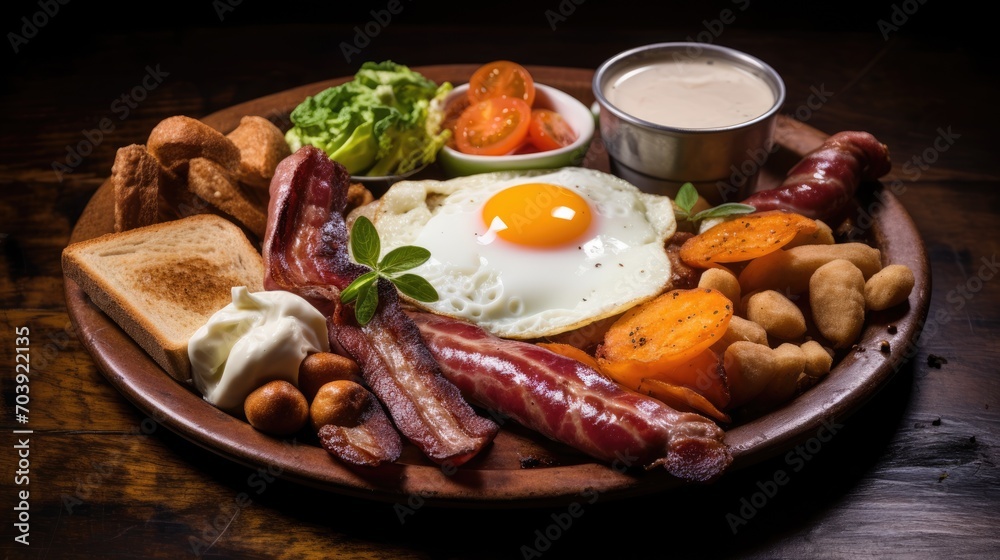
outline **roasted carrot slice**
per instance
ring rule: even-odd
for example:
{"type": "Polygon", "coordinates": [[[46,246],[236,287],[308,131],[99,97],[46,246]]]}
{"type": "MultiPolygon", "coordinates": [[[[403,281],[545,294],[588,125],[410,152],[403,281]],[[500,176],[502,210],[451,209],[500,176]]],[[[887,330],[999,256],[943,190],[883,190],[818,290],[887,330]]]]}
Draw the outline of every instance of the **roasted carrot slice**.
{"type": "Polygon", "coordinates": [[[679,255],[683,262],[693,267],[708,268],[717,263],[729,263],[747,261],[770,253],[781,248],[793,240],[797,234],[814,232],[818,227],[815,221],[799,214],[778,210],[773,210],[745,215],[727,220],[687,240],[681,247],[679,255]]]}
{"type": "MultiPolygon", "coordinates": [[[[730,401],[730,396],[719,355],[710,349],[706,349],[687,362],[678,367],[669,368],[658,375],[655,380],[695,392],[699,400],[707,401],[712,410],[725,409],[730,401]]],[[[556,353],[576,360],[600,372],[602,368],[595,358],[583,350],[569,344],[543,342],[537,344],[556,353]]],[[[645,390],[643,384],[653,378],[640,379],[638,384],[628,388],[649,394],[648,386],[645,390]]],[[[703,405],[699,410],[707,409],[703,405]]]]}
{"type": "Polygon", "coordinates": [[[733,312],[733,305],[721,292],[708,288],[695,288],[670,291],[627,312],[610,327],[596,353],[596,357],[602,371],[623,385],[635,389],[643,378],[660,376],[664,371],[682,366],[707,349],[725,333],[733,312]]]}
{"type": "Polygon", "coordinates": [[[721,357],[709,347],[685,363],[662,370],[654,378],[671,384],[688,388],[703,396],[718,408],[723,409],[728,406],[730,399],[728,384],[721,363],[721,357]]]}
{"type": "Polygon", "coordinates": [[[702,351],[689,361],[675,365],[670,365],[654,372],[650,372],[644,367],[633,373],[623,373],[621,369],[612,374],[605,374],[610,377],[624,380],[619,382],[631,389],[642,391],[641,386],[646,380],[655,379],[675,386],[687,388],[699,394],[720,409],[724,409],[729,405],[730,397],[728,382],[721,364],[721,358],[716,352],[709,348],[702,351]],[[649,377],[641,377],[641,372],[649,373],[649,377]]]}
{"type": "Polygon", "coordinates": [[[596,359],[585,351],[569,344],[564,343],[544,342],[540,342],[538,345],[558,354],[577,360],[594,369],[600,372],[600,367],[596,359]]]}
{"type": "Polygon", "coordinates": [[[703,396],[690,388],[674,385],[659,379],[647,378],[640,383],[639,391],[661,401],[679,411],[690,412],[697,412],[709,416],[718,421],[725,423],[730,423],[730,417],[719,409],[703,396]]]}

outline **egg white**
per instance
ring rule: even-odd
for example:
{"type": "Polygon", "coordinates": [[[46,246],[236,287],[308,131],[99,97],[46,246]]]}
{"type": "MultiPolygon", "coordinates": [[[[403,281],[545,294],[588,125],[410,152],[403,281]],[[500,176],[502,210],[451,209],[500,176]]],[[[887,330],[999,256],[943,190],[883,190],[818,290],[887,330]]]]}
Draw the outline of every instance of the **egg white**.
{"type": "Polygon", "coordinates": [[[556,170],[488,173],[440,181],[429,180],[396,182],[381,199],[372,216],[381,240],[383,254],[401,245],[417,245],[430,250],[431,260],[410,272],[424,276],[438,291],[440,298],[432,303],[411,302],[432,312],[472,321],[504,338],[529,339],[553,336],[620,313],[663,292],[670,284],[670,262],[664,246],[677,229],[670,198],[646,193],[616,176],[590,169],[569,167],[556,170]],[[531,182],[559,185],[579,193],[591,206],[592,224],[581,240],[558,248],[533,248],[498,240],[490,241],[481,214],[482,205],[494,194],[510,186],[531,182]]]}

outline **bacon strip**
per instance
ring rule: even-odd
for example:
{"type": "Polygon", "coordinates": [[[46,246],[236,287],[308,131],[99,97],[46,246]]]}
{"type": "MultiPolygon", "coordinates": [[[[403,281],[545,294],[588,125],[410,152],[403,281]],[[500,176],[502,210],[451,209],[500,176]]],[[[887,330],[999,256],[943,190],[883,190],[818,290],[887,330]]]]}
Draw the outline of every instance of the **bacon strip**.
{"type": "Polygon", "coordinates": [[[869,133],[857,131],[844,131],[830,136],[820,147],[806,155],[788,173],[782,184],[777,188],[754,193],[742,202],[755,207],[757,211],[780,209],[798,213],[814,219],[828,219],[839,214],[853,198],[858,187],[863,181],[876,180],[889,172],[891,165],[888,148],[869,133]]]}
{"type": "Polygon", "coordinates": [[[331,454],[346,462],[363,466],[377,466],[383,463],[395,461],[400,456],[402,444],[398,433],[373,395],[366,392],[368,401],[357,424],[352,426],[344,426],[329,424],[323,426],[317,431],[322,446],[331,454]]]}
{"type": "Polygon", "coordinates": [[[562,442],[603,461],[649,468],[662,465],[673,475],[689,481],[705,482],[717,478],[733,460],[728,448],[723,442],[724,432],[715,424],[699,414],[678,412],[657,400],[625,389],[588,366],[531,343],[498,338],[477,326],[451,318],[418,312],[410,313],[445,375],[468,397],[552,439],[562,442]]]}
{"type": "Polygon", "coordinates": [[[416,327],[402,310],[396,290],[390,283],[380,280],[378,285],[379,305],[374,318],[366,326],[360,326],[353,320],[353,308],[339,303],[339,292],[369,269],[350,260],[348,256],[348,234],[342,213],[346,205],[350,176],[343,166],[331,160],[319,149],[306,145],[278,165],[270,187],[269,216],[263,251],[266,274],[264,284],[267,289],[282,289],[300,293],[328,315],[331,343],[345,351],[357,361],[367,384],[388,410],[397,428],[433,461],[457,466],[472,458],[492,440],[499,429],[495,423],[477,415],[455,386],[442,376],[439,367],[425,346],[416,327]]]}

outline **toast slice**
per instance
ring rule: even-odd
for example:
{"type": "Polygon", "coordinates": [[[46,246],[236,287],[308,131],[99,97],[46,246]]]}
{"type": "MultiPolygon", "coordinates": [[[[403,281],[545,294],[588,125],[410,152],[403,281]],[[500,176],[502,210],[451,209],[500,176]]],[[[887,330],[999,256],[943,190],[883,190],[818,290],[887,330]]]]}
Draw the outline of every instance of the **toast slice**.
{"type": "Polygon", "coordinates": [[[211,214],[201,214],[117,233],[112,233],[70,245],[62,251],[62,264],[65,275],[76,282],[99,308],[109,316],[176,380],[183,381],[190,379],[191,367],[187,349],[189,337],[217,311],[232,301],[231,288],[246,285],[251,292],[263,291],[264,267],[262,257],[239,227],[224,218],[211,214]]]}

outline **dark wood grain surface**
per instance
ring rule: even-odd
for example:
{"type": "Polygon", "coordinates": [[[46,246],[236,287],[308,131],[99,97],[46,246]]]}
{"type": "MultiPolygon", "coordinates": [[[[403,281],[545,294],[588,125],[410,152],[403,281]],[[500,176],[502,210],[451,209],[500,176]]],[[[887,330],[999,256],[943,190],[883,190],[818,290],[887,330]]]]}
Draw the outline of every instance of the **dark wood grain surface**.
{"type": "Polygon", "coordinates": [[[998,70],[983,14],[931,1],[816,6],[810,14],[743,1],[648,10],[635,3],[559,2],[524,4],[474,15],[402,1],[335,7],[317,2],[259,5],[211,2],[177,8],[59,4],[55,15],[34,16],[52,3],[16,2],[2,21],[7,34],[0,137],[0,299],[0,360],[3,400],[0,422],[0,515],[5,556],[13,558],[73,557],[392,558],[732,557],[747,558],[997,558],[1000,502],[1000,373],[998,369],[1000,168],[996,156],[998,70]],[[393,505],[328,494],[282,479],[280,469],[249,469],[189,442],[144,415],[105,380],[68,321],[59,256],[85,205],[108,174],[116,147],[142,141],[159,120],[178,113],[198,117],[277,91],[352,73],[361,61],[391,59],[414,66],[508,58],[529,64],[594,68],[609,56],[634,45],[688,39],[707,40],[744,50],[767,61],[783,75],[789,93],[783,113],[825,132],[868,129],[891,147],[895,167],[884,183],[898,187],[900,201],[917,224],[931,263],[933,289],[929,315],[914,355],[888,385],[852,417],[836,420],[835,437],[730,475],[716,484],[620,501],[580,500],[579,507],[457,510],[425,506],[419,496],[393,505]],[[28,424],[17,423],[14,329],[29,326],[32,354],[28,424]],[[29,546],[16,542],[20,490],[28,490],[29,546]],[[19,440],[28,437],[28,485],[17,484],[19,440]],[[780,471],[789,478],[780,488],[769,484],[780,471]]]}

